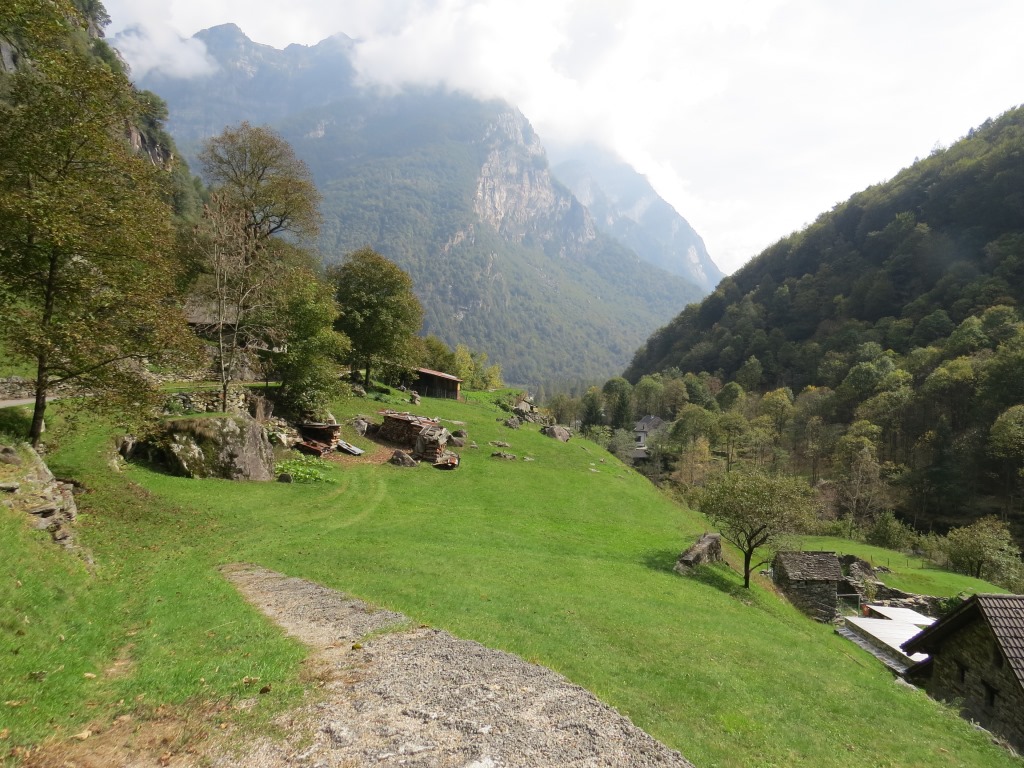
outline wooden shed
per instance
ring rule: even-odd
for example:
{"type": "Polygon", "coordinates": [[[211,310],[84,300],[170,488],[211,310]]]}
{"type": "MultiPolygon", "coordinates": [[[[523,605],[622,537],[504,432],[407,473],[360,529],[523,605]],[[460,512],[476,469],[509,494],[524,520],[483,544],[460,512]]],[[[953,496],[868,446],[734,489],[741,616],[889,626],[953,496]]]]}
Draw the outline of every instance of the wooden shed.
{"type": "Polygon", "coordinates": [[[422,368],[416,368],[413,373],[411,388],[422,396],[458,400],[460,396],[460,389],[462,380],[455,376],[443,372],[422,368]]]}

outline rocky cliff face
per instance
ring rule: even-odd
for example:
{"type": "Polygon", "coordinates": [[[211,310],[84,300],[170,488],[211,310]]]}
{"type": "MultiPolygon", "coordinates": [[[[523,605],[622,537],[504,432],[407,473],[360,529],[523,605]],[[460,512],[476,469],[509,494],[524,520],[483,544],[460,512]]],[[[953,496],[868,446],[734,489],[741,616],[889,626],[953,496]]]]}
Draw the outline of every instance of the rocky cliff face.
{"type": "Polygon", "coordinates": [[[568,186],[576,197],[590,212],[599,230],[617,238],[637,252],[641,259],[694,282],[706,293],[712,291],[724,275],[711,258],[702,239],[684,218],[657,194],[646,178],[607,151],[591,146],[584,146],[562,150],[553,168],[554,175],[568,186]]]}
{"type": "Polygon", "coordinates": [[[593,222],[586,209],[568,190],[554,182],[549,169],[544,148],[527,120],[518,110],[507,109],[488,127],[484,139],[490,150],[480,170],[474,207],[476,215],[511,242],[521,242],[531,234],[543,242],[562,239],[558,255],[581,255],[582,247],[597,238],[593,222]]]}
{"type": "Polygon", "coordinates": [[[423,332],[482,351],[502,366],[506,381],[522,385],[569,378],[603,379],[620,372],[644,337],[702,292],[692,282],[643,262],[637,254],[598,229],[586,207],[552,175],[544,147],[527,120],[514,106],[433,87],[386,93],[358,88],[348,56],[352,41],[336,36],[311,47],[291,46],[281,51],[249,42],[235,26],[223,26],[199,33],[218,69],[212,74],[191,80],[150,74],[139,83],[167,100],[170,112],[168,125],[187,159],[193,156],[202,140],[243,119],[275,127],[310,167],[323,198],[320,251],[330,263],[367,244],[409,272],[425,312],[423,332]]]}

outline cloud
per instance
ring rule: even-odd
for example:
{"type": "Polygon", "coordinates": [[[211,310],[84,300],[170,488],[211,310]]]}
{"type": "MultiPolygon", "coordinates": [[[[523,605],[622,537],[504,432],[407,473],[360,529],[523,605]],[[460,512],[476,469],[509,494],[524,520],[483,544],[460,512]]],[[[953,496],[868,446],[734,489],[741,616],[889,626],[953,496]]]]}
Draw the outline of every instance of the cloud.
{"type": "Polygon", "coordinates": [[[134,67],[197,74],[209,62],[180,38],[217,24],[235,22],[253,40],[282,48],[292,42],[312,44],[340,31],[356,40],[356,65],[364,82],[398,88],[407,83],[442,84],[483,97],[501,97],[521,107],[546,143],[588,141],[608,146],[649,177],[657,190],[702,234],[715,261],[727,272],[862,188],[889,178],[940,142],[947,146],[973,126],[1018,104],[1024,49],[1017,39],[1024,24],[1024,4],[1016,0],[863,0],[854,4],[822,0],[724,0],[702,3],[643,0],[290,0],[286,7],[264,0],[105,0],[116,29],[142,24],[121,48],[134,67]]]}
{"type": "Polygon", "coordinates": [[[155,69],[171,77],[188,78],[209,75],[216,71],[218,65],[208,54],[204,42],[193,38],[184,39],[167,26],[149,26],[138,24],[121,31],[112,39],[112,43],[121,53],[129,64],[133,77],[140,79],[155,69]]]}

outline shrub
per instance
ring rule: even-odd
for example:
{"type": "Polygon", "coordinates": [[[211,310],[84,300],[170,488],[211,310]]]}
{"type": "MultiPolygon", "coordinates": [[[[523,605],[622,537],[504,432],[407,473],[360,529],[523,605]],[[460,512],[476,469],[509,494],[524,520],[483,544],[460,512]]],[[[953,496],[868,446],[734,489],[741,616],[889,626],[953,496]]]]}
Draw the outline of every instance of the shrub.
{"type": "Polygon", "coordinates": [[[897,518],[892,510],[886,510],[877,517],[874,523],[868,530],[866,536],[867,543],[897,551],[907,551],[912,545],[915,538],[915,532],[906,524],[897,518]]]}
{"type": "Polygon", "coordinates": [[[329,466],[328,462],[310,455],[301,455],[276,463],[274,473],[278,475],[286,473],[290,475],[294,482],[314,483],[319,482],[332,482],[323,472],[329,466]]]}

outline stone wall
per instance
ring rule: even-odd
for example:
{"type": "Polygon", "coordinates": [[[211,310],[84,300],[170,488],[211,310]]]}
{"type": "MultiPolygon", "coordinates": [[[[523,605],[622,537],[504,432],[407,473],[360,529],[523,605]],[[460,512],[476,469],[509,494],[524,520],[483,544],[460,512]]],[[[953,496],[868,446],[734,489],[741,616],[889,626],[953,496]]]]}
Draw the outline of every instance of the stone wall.
{"type": "Polygon", "coordinates": [[[0,446],[0,503],[26,514],[35,529],[48,532],[53,540],[67,548],[75,547],[72,525],[77,516],[73,485],[56,479],[39,455],[26,444],[18,446],[0,446]]]}
{"type": "Polygon", "coordinates": [[[799,610],[814,619],[824,622],[832,622],[838,615],[838,583],[834,581],[794,581],[777,574],[776,579],[778,585],[792,604],[799,610]]]}
{"type": "Polygon", "coordinates": [[[932,675],[926,684],[926,689],[931,696],[959,706],[962,715],[1008,741],[1016,750],[1024,752],[1024,691],[1005,658],[997,662],[995,637],[986,622],[979,620],[956,631],[945,639],[939,652],[933,656],[932,675]]]}

